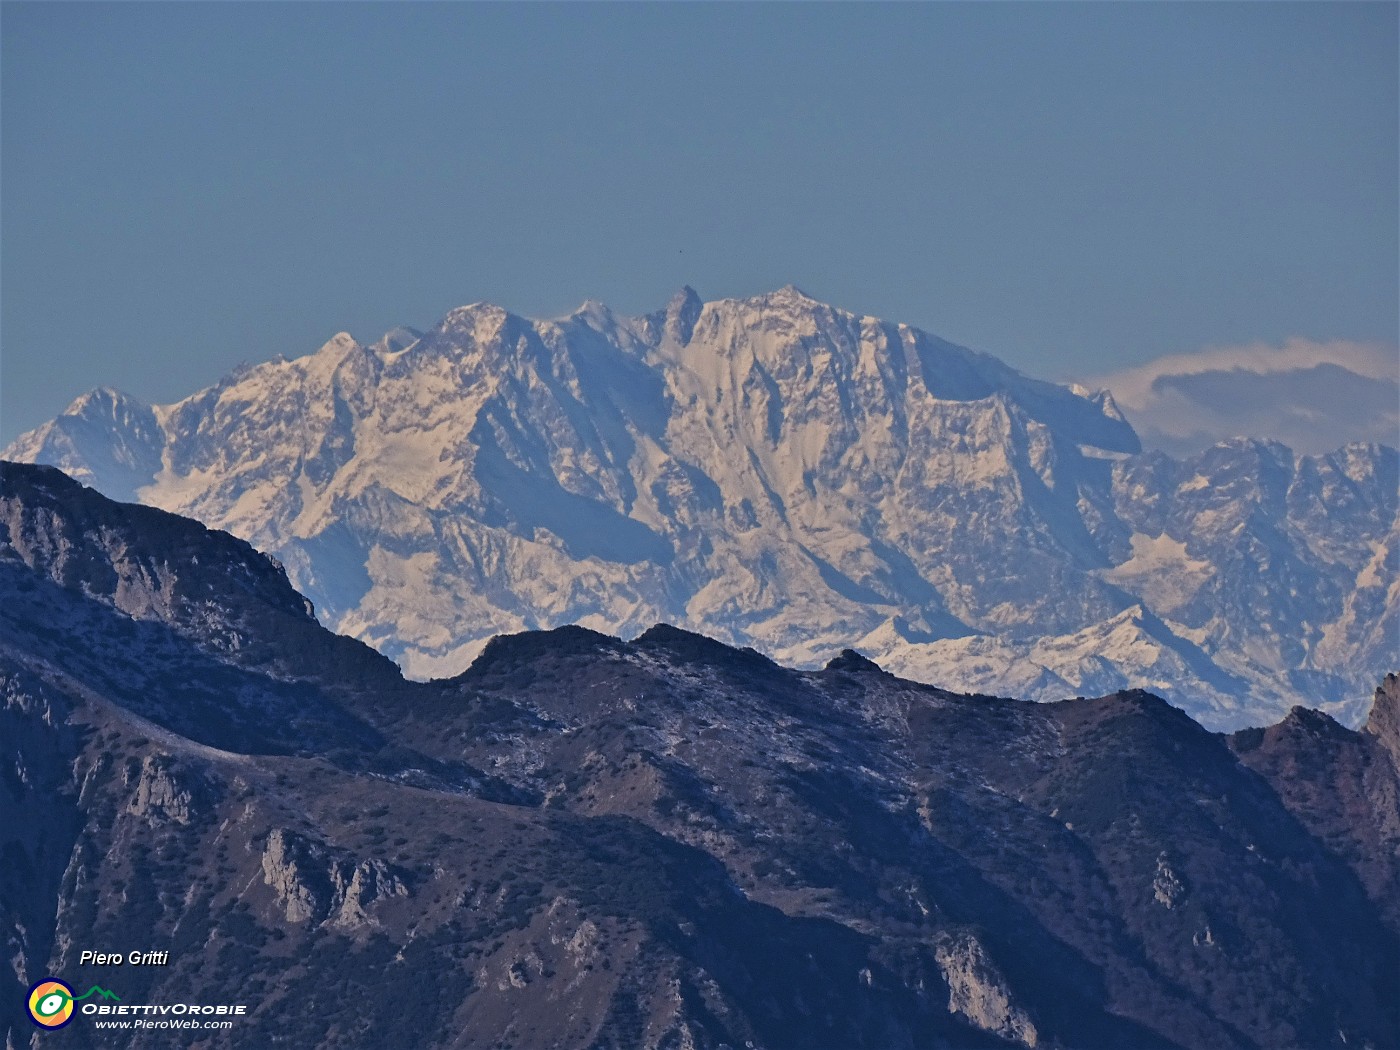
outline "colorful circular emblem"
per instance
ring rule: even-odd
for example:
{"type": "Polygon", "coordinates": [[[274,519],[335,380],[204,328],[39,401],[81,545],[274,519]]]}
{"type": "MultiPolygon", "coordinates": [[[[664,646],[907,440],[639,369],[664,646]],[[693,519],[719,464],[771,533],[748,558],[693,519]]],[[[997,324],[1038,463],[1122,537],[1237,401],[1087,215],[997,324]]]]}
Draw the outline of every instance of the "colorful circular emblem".
{"type": "Polygon", "coordinates": [[[48,978],[33,985],[30,990],[27,1002],[29,1013],[35,1024],[45,1029],[54,1029],[62,1027],[71,1021],[74,1011],[74,996],[72,988],[65,983],[56,979],[48,978]]]}

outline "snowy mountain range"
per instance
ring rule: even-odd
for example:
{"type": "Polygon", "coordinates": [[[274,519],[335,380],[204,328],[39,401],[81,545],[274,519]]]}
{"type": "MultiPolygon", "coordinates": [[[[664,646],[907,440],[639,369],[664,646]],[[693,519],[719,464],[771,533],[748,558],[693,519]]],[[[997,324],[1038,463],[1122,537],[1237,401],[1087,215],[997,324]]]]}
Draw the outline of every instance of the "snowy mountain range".
{"type": "Polygon", "coordinates": [[[812,667],[849,645],[898,674],[958,690],[1052,699],[1140,686],[1161,694],[1215,729],[1270,722],[1300,702],[1357,722],[1379,675],[1400,665],[1400,470],[1394,448],[1357,443],[1325,455],[1297,455],[1278,443],[1235,439],[1182,462],[1142,448],[1109,394],[1046,383],[913,328],[832,308],[790,287],[758,297],[705,303],[687,287],[660,312],[629,318],[591,301],[561,320],[528,320],[486,303],[457,308],[426,334],[401,328],[366,346],[342,332],[310,356],[246,367],[177,404],[153,407],[108,389],[95,390],[7,448],[3,458],[52,464],[110,496],[189,515],[276,555],[327,625],[372,644],[419,678],[459,673],[494,634],[573,623],[629,637],[662,620],[812,667]]]}

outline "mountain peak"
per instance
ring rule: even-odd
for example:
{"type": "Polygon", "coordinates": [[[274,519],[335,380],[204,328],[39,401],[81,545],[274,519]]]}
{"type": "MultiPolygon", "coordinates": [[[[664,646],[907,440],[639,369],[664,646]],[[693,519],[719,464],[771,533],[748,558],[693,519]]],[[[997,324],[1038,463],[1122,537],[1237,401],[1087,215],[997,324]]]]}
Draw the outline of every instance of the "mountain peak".
{"type": "Polygon", "coordinates": [[[670,298],[665,309],[667,314],[671,314],[693,309],[697,311],[704,305],[701,297],[693,287],[687,284],[677,290],[670,298]]]}
{"type": "Polygon", "coordinates": [[[657,623],[629,643],[639,649],[660,650],[676,654],[687,660],[718,665],[736,665],[750,668],[777,669],[777,664],[750,647],[736,648],[715,640],[705,635],[679,628],[667,623],[657,623]]]}
{"type": "Polygon", "coordinates": [[[1372,707],[1363,731],[1374,736],[1390,755],[1400,772],[1400,675],[1389,673],[1375,692],[1372,707]]]}
{"type": "Polygon", "coordinates": [[[845,648],[825,665],[824,670],[830,672],[865,673],[877,673],[883,675],[888,675],[878,664],[853,649],[845,648]]]}
{"type": "Polygon", "coordinates": [[[690,285],[684,285],[671,297],[664,311],[664,332],[682,346],[688,344],[692,338],[695,325],[703,310],[704,304],[697,292],[690,285]]]}
{"type": "Polygon", "coordinates": [[[135,408],[149,408],[144,402],[113,387],[104,385],[94,388],[78,396],[64,410],[64,415],[89,415],[93,413],[114,413],[120,410],[135,408]]]}
{"type": "MultiPolygon", "coordinates": [[[[299,360],[302,366],[317,370],[334,367],[348,356],[365,350],[357,340],[347,332],[342,331],[334,335],[308,357],[299,360]]],[[[287,363],[284,357],[279,363],[287,363]]]]}
{"type": "Polygon", "coordinates": [[[829,315],[849,320],[858,316],[851,312],[813,297],[794,284],[788,283],[777,289],[751,296],[722,300],[718,303],[742,314],[752,311],[793,316],[829,315]]]}
{"type": "Polygon", "coordinates": [[[1327,713],[1300,705],[1294,705],[1279,726],[1320,736],[1351,736],[1352,732],[1344,727],[1327,713]]]}
{"type": "Polygon", "coordinates": [[[584,317],[606,319],[611,319],[616,315],[610,306],[601,300],[593,298],[587,298],[574,310],[567,316],[572,317],[584,317]]]}
{"type": "Polygon", "coordinates": [[[468,320],[487,319],[504,319],[514,315],[505,308],[489,301],[476,301],[451,309],[441,321],[439,327],[443,328],[462,324],[468,320]]]}
{"type": "Polygon", "coordinates": [[[1098,406],[1106,417],[1121,422],[1126,422],[1126,418],[1110,391],[1105,388],[1091,389],[1078,383],[1070,383],[1069,388],[1072,392],[1098,406]]]}
{"type": "Polygon", "coordinates": [[[381,356],[400,352],[410,347],[423,337],[423,333],[411,327],[405,326],[396,326],[387,332],[369,348],[381,356]]]}

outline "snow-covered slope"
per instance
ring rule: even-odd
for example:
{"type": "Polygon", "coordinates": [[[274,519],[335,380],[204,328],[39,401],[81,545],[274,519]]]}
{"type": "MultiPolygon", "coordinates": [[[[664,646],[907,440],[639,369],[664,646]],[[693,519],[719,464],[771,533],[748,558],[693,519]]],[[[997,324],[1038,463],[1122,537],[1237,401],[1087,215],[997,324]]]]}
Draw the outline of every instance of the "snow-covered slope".
{"type": "Polygon", "coordinates": [[[275,553],[330,626],[370,642],[422,678],[460,672],[492,634],[573,622],[624,635],[665,620],[810,666],[853,642],[900,673],[951,687],[1049,698],[1141,685],[1164,693],[1215,726],[1270,721],[1294,702],[1325,703],[1352,719],[1378,674],[1397,665],[1397,453],[1385,447],[1354,445],[1328,456],[1298,457],[1278,444],[1225,443],[1186,463],[1140,452],[1136,435],[1108,396],[1032,380],[998,361],[907,327],[834,309],[790,287],[760,297],[704,303],[688,288],[657,314],[625,318],[592,301],[558,321],[531,321],[484,303],[455,309],[427,334],[400,329],[368,347],[341,333],[313,355],[246,368],[177,404],[154,408],[99,390],[7,449],[6,458],[55,464],[105,492],[192,516],[275,553]]]}

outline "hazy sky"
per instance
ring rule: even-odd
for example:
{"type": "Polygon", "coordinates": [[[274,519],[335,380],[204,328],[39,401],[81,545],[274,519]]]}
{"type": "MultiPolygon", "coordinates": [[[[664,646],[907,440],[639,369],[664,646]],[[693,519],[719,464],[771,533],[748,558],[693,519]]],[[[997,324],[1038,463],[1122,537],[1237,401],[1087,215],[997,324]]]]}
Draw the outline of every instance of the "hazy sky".
{"type": "Polygon", "coordinates": [[[1109,372],[1168,352],[1299,339],[1397,343],[1397,153],[1397,8],[1396,4],[678,5],[0,4],[0,444],[56,413],[80,391],[104,383],[156,402],[190,394],[240,361],[306,353],[342,328],[368,341],[395,324],[430,325],[454,305],[488,299],[530,316],[557,316],[590,296],[632,313],[657,308],[684,282],[707,298],[758,293],[792,281],[820,299],[917,325],[1046,377],[1109,372]]]}

